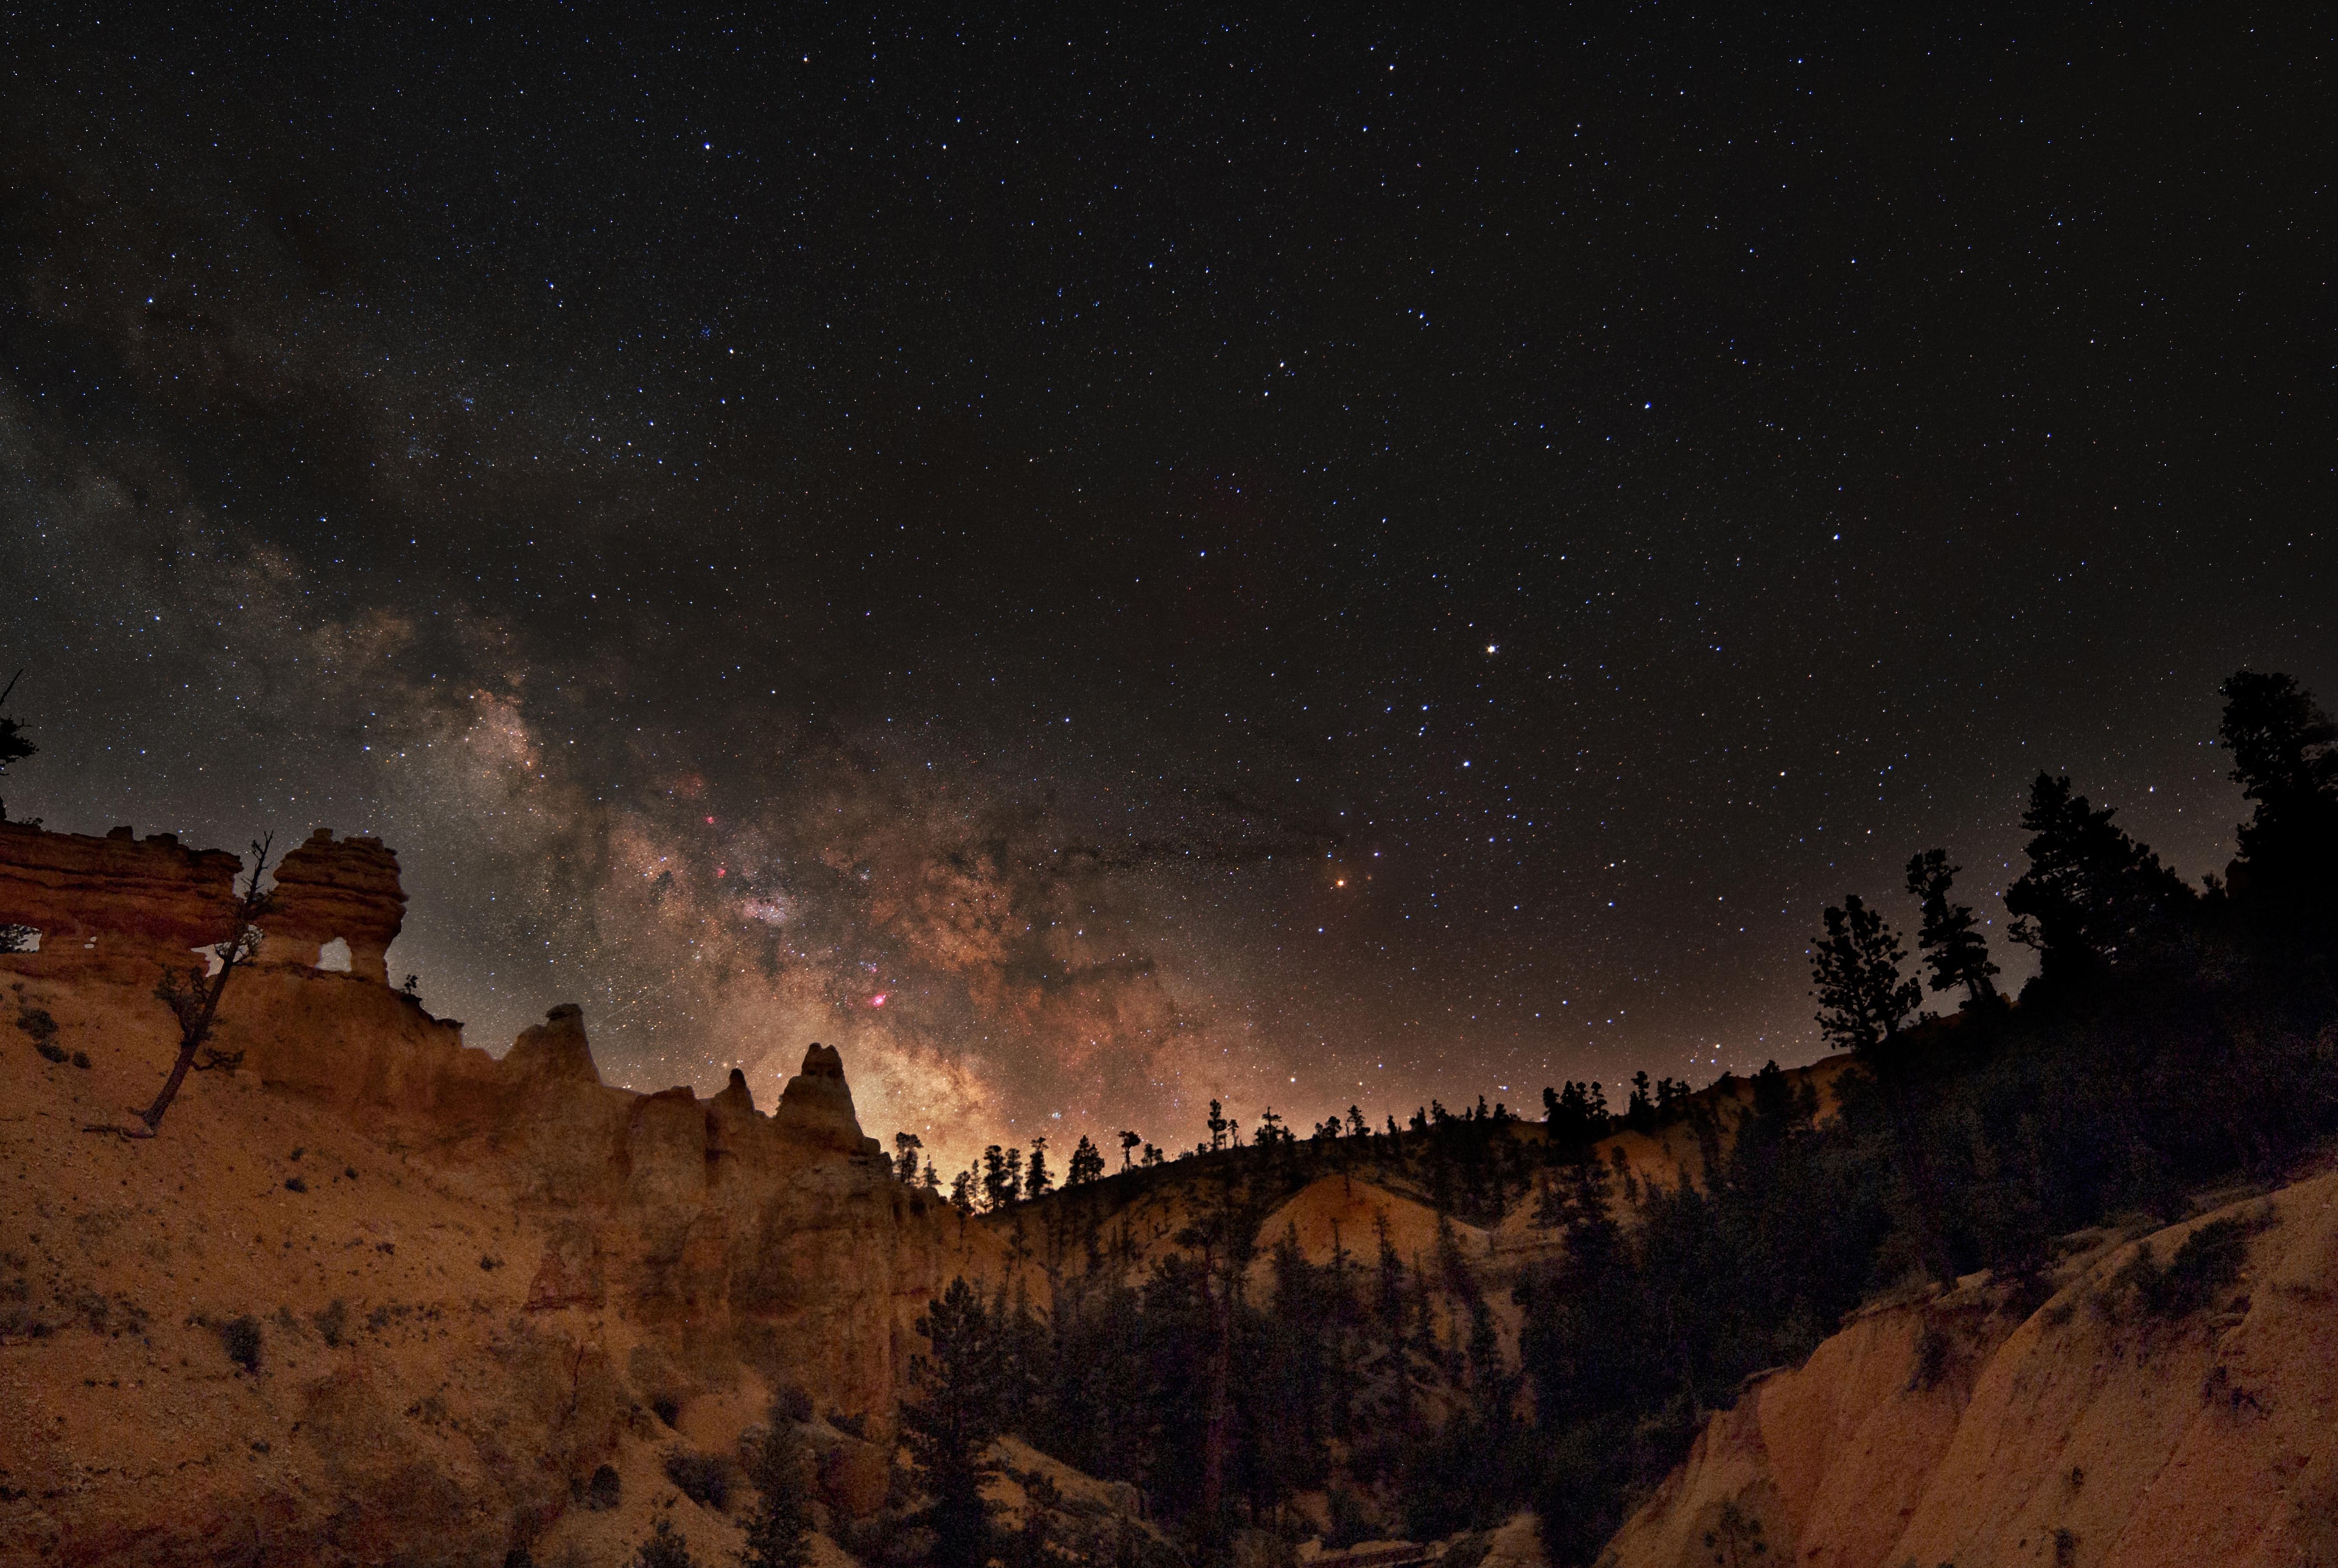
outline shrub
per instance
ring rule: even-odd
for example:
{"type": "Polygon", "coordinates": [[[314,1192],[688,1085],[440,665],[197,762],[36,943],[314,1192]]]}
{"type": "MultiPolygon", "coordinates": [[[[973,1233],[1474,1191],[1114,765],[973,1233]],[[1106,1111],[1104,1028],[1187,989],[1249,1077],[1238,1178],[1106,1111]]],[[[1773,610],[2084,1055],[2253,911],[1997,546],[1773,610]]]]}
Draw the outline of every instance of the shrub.
{"type": "Polygon", "coordinates": [[[75,1069],[89,1070],[93,1064],[85,1052],[76,1050],[72,1054],[71,1061],[75,1069]]]}
{"type": "Polygon", "coordinates": [[[791,1385],[781,1388],[774,1399],[775,1415],[791,1422],[800,1424],[808,1423],[812,1419],[813,1406],[809,1394],[800,1387],[791,1385]]]}
{"type": "Polygon", "coordinates": [[[287,1190],[293,1192],[305,1194],[309,1190],[304,1179],[296,1175],[287,1180],[284,1184],[287,1190]]]}
{"type": "Polygon", "coordinates": [[[257,1374],[261,1346],[261,1331],[259,1323],[247,1314],[219,1326],[218,1331],[227,1357],[248,1373],[257,1374]]]}
{"type": "Polygon", "coordinates": [[[722,1513],[728,1510],[734,1479],[732,1463],[723,1458],[679,1448],[667,1452],[663,1465],[666,1477],[685,1495],[701,1505],[722,1513]]]}
{"type": "Polygon", "coordinates": [[[670,1520],[661,1517],[654,1523],[652,1534],[637,1549],[634,1561],[634,1568],[696,1568],[695,1559],[689,1553],[685,1537],[673,1527],[670,1520]]]}
{"type": "Polygon", "coordinates": [[[1911,1392],[1929,1392],[1938,1387],[1948,1373],[1952,1346],[1950,1338],[1932,1324],[1927,1323],[1920,1331],[1915,1347],[1914,1362],[1908,1387],[1911,1392]]]}
{"type": "Polygon", "coordinates": [[[348,1329],[349,1309],[346,1300],[337,1298],[326,1308],[311,1315],[312,1323],[329,1347],[337,1348],[342,1343],[348,1329]]]}
{"type": "Polygon", "coordinates": [[[63,1064],[69,1061],[69,1053],[47,1040],[35,1040],[34,1046],[36,1052],[45,1059],[54,1063],[63,1064]]]}
{"type": "Polygon", "coordinates": [[[672,1429],[678,1427],[680,1408],[678,1401],[670,1394],[661,1394],[653,1397],[649,1402],[650,1409],[667,1428],[672,1429]]]}
{"type": "Polygon", "coordinates": [[[621,1501],[621,1479],[613,1465],[604,1463],[597,1467],[581,1488],[581,1501],[587,1509],[598,1511],[616,1508],[621,1501]]]}
{"type": "Polygon", "coordinates": [[[2172,1319],[2184,1318],[2205,1308],[2235,1281],[2245,1261],[2250,1226],[2229,1217],[2202,1225],[2187,1237],[2164,1269],[2157,1263],[2148,1241],[2113,1276],[2108,1285],[2112,1293],[2127,1293],[2148,1316],[2172,1319]]]}

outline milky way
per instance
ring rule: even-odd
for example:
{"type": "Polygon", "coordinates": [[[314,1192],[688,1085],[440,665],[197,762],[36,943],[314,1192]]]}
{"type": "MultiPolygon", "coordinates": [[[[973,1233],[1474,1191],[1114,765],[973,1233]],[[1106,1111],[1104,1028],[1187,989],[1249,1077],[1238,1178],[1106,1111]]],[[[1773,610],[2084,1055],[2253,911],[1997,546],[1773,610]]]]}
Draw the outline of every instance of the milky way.
{"type": "Polygon", "coordinates": [[[14,30],[5,128],[5,318],[0,318],[0,661],[28,669],[11,707],[44,750],[5,781],[10,812],[89,832],[123,821],[229,845],[325,824],[395,845],[413,903],[392,966],[493,1050],[555,1001],[579,1000],[612,1080],[714,1088],[736,1063],[766,1103],[810,1038],[841,1046],[869,1131],[915,1130],[954,1160],[992,1136],[1192,1141],[1213,1094],[1244,1120],[1510,1100],[1567,1076],[1711,1075],[1814,1053],[1803,949],[1822,902],[1857,888],[1891,902],[1910,851],[1946,844],[1997,936],[2029,777],[2063,769],[2190,876],[2222,867],[2240,806],[2213,750],[2216,681],[2241,663],[2287,669],[2338,699],[2328,537],[2338,394],[2320,69],[2332,40],[2225,13],[1788,30],[1766,22],[1558,14],[1524,33],[1019,13],[1012,23],[343,22],[250,25],[145,8],[14,30]]]}

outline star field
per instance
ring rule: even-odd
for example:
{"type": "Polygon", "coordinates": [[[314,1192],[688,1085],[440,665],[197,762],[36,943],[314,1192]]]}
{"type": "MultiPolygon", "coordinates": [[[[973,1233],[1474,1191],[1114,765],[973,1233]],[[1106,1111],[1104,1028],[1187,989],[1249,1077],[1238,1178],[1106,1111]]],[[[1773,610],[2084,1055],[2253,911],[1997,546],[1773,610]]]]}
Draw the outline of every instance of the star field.
{"type": "Polygon", "coordinates": [[[2213,750],[2217,681],[2245,662],[2338,694],[2330,524],[2338,374],[2329,273],[2328,23],[2281,10],[1794,22],[1648,6],[1309,22],[1038,10],[953,22],[910,11],[730,22],[543,13],[415,18],[123,9],[10,23],[0,363],[0,659],[29,670],[13,706],[44,751],[6,780],[9,810],[86,832],[120,821],[238,845],[266,828],[378,832],[400,851],[412,907],[391,965],[495,1050],[555,1001],[579,999],[609,1078],[714,1088],[735,1062],[766,1102],[811,1037],[842,1046],[869,1130],[923,1129],[929,1147],[1126,1127],[1190,1144],[1212,1095],[1290,1119],[1537,1095],[1564,1077],[1710,1076],[1816,1053],[1803,948],[1822,902],[1859,889],[1893,908],[1909,853],[1946,844],[2014,980],[1995,894],[2018,870],[2019,803],[2038,768],[2065,771],[2190,877],[2223,867],[2241,804],[2213,750]]]}

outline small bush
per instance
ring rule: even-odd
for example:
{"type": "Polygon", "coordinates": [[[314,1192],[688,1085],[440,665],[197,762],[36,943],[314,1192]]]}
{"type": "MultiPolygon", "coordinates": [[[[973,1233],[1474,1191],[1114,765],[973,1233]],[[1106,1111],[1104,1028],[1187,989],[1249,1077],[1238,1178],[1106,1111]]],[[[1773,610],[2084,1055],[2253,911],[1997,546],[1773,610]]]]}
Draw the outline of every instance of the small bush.
{"type": "Polygon", "coordinates": [[[311,1321],[328,1347],[339,1348],[343,1342],[348,1331],[349,1308],[345,1300],[337,1298],[326,1308],[311,1315],[311,1321]]]}
{"type": "Polygon", "coordinates": [[[53,1016],[44,1009],[25,1006],[21,1004],[15,1025],[30,1037],[42,1054],[55,1062],[64,1060],[63,1054],[52,1054],[49,1047],[60,1028],[53,1016]]]}
{"type": "Polygon", "coordinates": [[[309,1190],[308,1185],[302,1178],[296,1175],[287,1180],[284,1184],[287,1190],[293,1192],[305,1194],[309,1190]]]}
{"type": "Polygon", "coordinates": [[[2190,1233],[2164,1269],[2157,1262],[2147,1241],[2110,1279],[2111,1291],[2128,1294],[2148,1316],[2170,1319],[2180,1318],[2203,1309],[2236,1281],[2246,1259],[2249,1225],[2230,1218],[2209,1222],[2190,1233]]]}
{"type": "Polygon", "coordinates": [[[260,1324],[248,1314],[219,1326],[218,1329],[226,1356],[246,1372],[256,1375],[261,1348],[261,1331],[260,1324]]]}
{"type": "Polygon", "coordinates": [[[696,1562],[688,1550],[685,1537],[673,1527],[670,1520],[661,1517],[654,1523],[652,1534],[637,1549],[634,1560],[634,1568],[697,1568],[696,1562]]]}
{"type": "Polygon", "coordinates": [[[726,1459],[685,1449],[674,1449],[665,1455],[663,1465],[665,1475],[682,1493],[702,1506],[719,1512],[728,1512],[734,1481],[733,1465],[726,1459]]]}
{"type": "Polygon", "coordinates": [[[71,1061],[75,1069],[91,1070],[93,1063],[85,1052],[76,1050],[72,1054],[71,1061]]]}
{"type": "Polygon", "coordinates": [[[587,1509],[597,1511],[614,1509],[621,1503],[621,1479],[613,1465],[604,1463],[596,1468],[583,1487],[581,1501],[587,1509]]]}
{"type": "Polygon", "coordinates": [[[47,1040],[35,1040],[34,1046],[36,1052],[44,1058],[54,1063],[63,1064],[70,1061],[69,1053],[47,1040]]]}
{"type": "Polygon", "coordinates": [[[1915,1348],[1914,1362],[1908,1387],[1910,1391],[1928,1392],[1937,1388],[1945,1378],[1950,1366],[1952,1345],[1950,1338],[1932,1324],[1927,1323],[1920,1331],[1915,1348]]]}
{"type": "Polygon", "coordinates": [[[672,1429],[678,1427],[680,1406],[678,1402],[671,1394],[661,1394],[652,1398],[649,1403],[650,1409],[667,1428],[672,1429]]]}
{"type": "Polygon", "coordinates": [[[810,1422],[813,1415],[813,1406],[809,1394],[800,1387],[791,1385],[781,1389],[774,1399],[774,1410],[779,1416],[791,1422],[801,1424],[810,1422]]]}

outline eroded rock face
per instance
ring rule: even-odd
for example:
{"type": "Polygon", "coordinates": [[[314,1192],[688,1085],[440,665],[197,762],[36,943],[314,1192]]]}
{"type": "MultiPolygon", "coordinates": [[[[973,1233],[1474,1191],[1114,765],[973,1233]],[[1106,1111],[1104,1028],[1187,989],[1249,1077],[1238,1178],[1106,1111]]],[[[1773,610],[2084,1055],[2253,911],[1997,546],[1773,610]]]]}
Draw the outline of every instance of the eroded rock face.
{"type": "Polygon", "coordinates": [[[1689,1455],[1610,1543],[1601,1561],[1624,1568],[1670,1568],[1710,1562],[1726,1516],[1749,1542],[1758,1525],[1764,1560],[1840,1568],[1890,1568],[1903,1563],[2106,1563],[2130,1568],[2181,1568],[2209,1563],[2261,1568],[2333,1560],[2338,1542],[2338,1454],[2330,1442],[2329,1411],[2338,1401],[2338,1358],[2329,1355],[2329,1302],[2338,1291],[2338,1175],[2322,1175],[2128,1244],[2107,1242],[2068,1271],[2057,1296],[2029,1315],[1977,1279],[1956,1293],[1859,1313],[1798,1368],[1764,1374],[1750,1383],[1734,1408],[1712,1416],[1689,1455]],[[2249,1230],[2247,1266],[2209,1308],[2186,1318],[2158,1318],[2122,1300],[2114,1281],[2142,1244],[2167,1259],[2196,1229],[2223,1220],[2249,1230]]]}
{"type": "Polygon", "coordinates": [[[375,838],[354,837],[336,843],[331,828],[319,827],[304,843],[286,854],[275,867],[275,908],[263,923],[268,937],[261,962],[317,965],[322,947],[337,939],[348,943],[350,974],[387,985],[386,951],[400,931],[405,904],[395,852],[375,838]]]}
{"type": "MultiPolygon", "coordinates": [[[[75,1333],[70,1357],[48,1341],[0,1368],[0,1539],[35,1541],[38,1560],[74,1564],[208,1562],[253,1551],[255,1523],[275,1561],[353,1561],[448,1549],[463,1562],[556,1529],[616,1562],[662,1496],[661,1452],[677,1438],[650,1410],[676,1396],[691,1444],[722,1453],[791,1387],[869,1438],[822,1470],[822,1497],[840,1514],[877,1506],[918,1317],[955,1273],[987,1279],[1004,1264],[1004,1241],[900,1183],[858,1122],[840,1054],[816,1045],[771,1115],[758,1110],[743,1073],[705,1100],[686,1085],[643,1096],[604,1083],[579,1006],[556,1006],[497,1060],[378,977],[402,906],[388,849],[320,836],[290,854],[268,957],[227,990],[213,1039],[241,1068],[192,1079],[163,1141],[115,1147],[101,1181],[64,1129],[148,1096],[174,1049],[175,1027],[152,995],[156,961],[192,962],[183,947],[227,935],[237,860],[156,840],[79,838],[0,828],[0,917],[96,941],[94,961],[64,942],[0,960],[19,1003],[48,1008],[96,1066],[60,1070],[28,1051],[0,1052],[0,1093],[33,1112],[0,1125],[0,1152],[36,1171],[43,1201],[122,1205],[119,1257],[91,1255],[73,1298],[169,1301],[167,1357],[135,1334],[75,1333]],[[218,1324],[243,1314],[265,1323],[261,1371],[222,1374],[218,1324]],[[82,1412],[101,1386],[122,1406],[102,1424],[22,1419],[13,1397],[82,1412]],[[604,1461],[624,1471],[625,1517],[584,1508],[581,1488],[604,1461]],[[206,1477],[201,1506],[144,1477],[195,1465],[206,1477]],[[349,939],[351,973],[320,971],[303,945],[349,939]],[[39,1439],[29,1457],[9,1444],[28,1430],[39,1439]]],[[[0,1231],[51,1218],[0,1209],[0,1231]]],[[[692,1532],[733,1528],[707,1514],[692,1532]]]]}
{"type": "Polygon", "coordinates": [[[877,1154],[881,1151],[876,1140],[864,1137],[843,1072],[840,1054],[834,1048],[814,1042],[810,1045],[799,1074],[786,1083],[774,1120],[791,1135],[809,1144],[853,1154],[877,1154]]]}
{"type": "Polygon", "coordinates": [[[188,850],[170,833],[138,839],[127,826],[102,837],[48,832],[34,825],[0,821],[0,925],[27,926],[41,933],[38,952],[8,956],[5,964],[19,973],[53,974],[113,964],[182,967],[196,961],[191,949],[223,940],[232,933],[239,858],[221,850],[188,850]]]}

